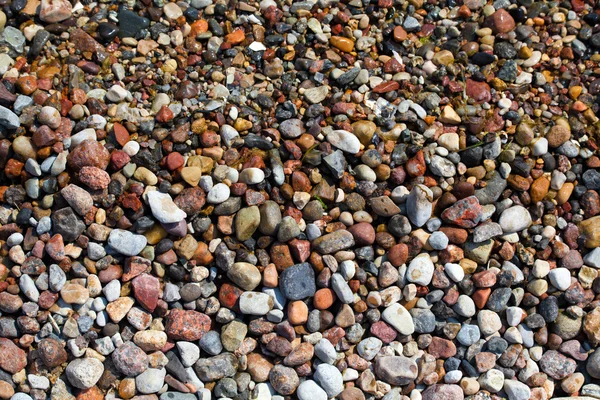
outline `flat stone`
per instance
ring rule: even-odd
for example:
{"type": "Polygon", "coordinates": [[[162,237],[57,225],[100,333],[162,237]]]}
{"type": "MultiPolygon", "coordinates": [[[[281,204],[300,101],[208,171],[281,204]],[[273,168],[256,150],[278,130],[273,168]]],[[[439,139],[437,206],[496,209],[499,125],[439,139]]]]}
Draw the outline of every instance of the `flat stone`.
{"type": "Polygon", "coordinates": [[[119,229],[113,229],[110,233],[108,239],[108,244],[119,253],[128,256],[136,256],[146,247],[147,243],[146,236],[135,234],[131,232],[119,229]]]}
{"type": "Polygon", "coordinates": [[[311,245],[312,245],[313,249],[317,251],[322,254],[329,254],[352,247],[355,243],[352,234],[346,230],[339,230],[328,234],[324,235],[314,240],[311,245]]]}
{"type": "Polygon", "coordinates": [[[381,315],[383,320],[397,330],[400,334],[405,335],[410,335],[415,331],[415,327],[412,318],[410,314],[401,304],[396,303],[389,306],[383,311],[381,315]]]}
{"type": "Polygon", "coordinates": [[[391,385],[397,386],[409,384],[417,378],[418,370],[417,364],[412,360],[406,357],[400,356],[383,356],[385,357],[380,357],[376,360],[374,370],[376,376],[383,381],[391,385]]]}
{"type": "Polygon", "coordinates": [[[164,193],[157,191],[151,191],[147,193],[147,200],[153,214],[156,219],[165,224],[176,223],[183,220],[187,217],[187,214],[176,205],[171,197],[168,193],[164,193]]]}
{"type": "Polygon", "coordinates": [[[283,295],[289,300],[301,300],[314,295],[316,290],[314,270],[312,266],[308,263],[300,263],[287,268],[281,273],[279,280],[279,287],[283,295]]]}

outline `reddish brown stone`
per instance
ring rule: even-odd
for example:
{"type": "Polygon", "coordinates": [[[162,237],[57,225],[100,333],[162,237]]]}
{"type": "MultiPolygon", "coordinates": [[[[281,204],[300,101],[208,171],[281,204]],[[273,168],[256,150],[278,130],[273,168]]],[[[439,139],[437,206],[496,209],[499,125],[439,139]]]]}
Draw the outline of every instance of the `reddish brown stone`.
{"type": "Polygon", "coordinates": [[[373,90],[374,93],[380,93],[380,94],[389,92],[397,90],[401,87],[400,86],[399,82],[395,81],[389,81],[387,82],[383,82],[376,86],[373,90]]]}
{"type": "Polygon", "coordinates": [[[79,180],[84,184],[90,188],[94,190],[101,190],[107,188],[111,180],[110,175],[105,171],[99,168],[92,166],[83,166],[79,172],[79,180]]]}
{"type": "Polygon", "coordinates": [[[211,325],[211,321],[209,317],[197,311],[190,310],[172,309],[167,317],[167,322],[165,326],[165,331],[170,339],[177,340],[195,341],[201,339],[204,334],[210,330],[211,325]]]}
{"type": "Polygon", "coordinates": [[[164,123],[169,122],[173,120],[174,116],[173,112],[165,105],[163,105],[159,111],[156,116],[156,120],[159,122],[164,123]]]}
{"type": "Polygon", "coordinates": [[[76,397],[76,400],[102,400],[104,399],[104,395],[100,389],[96,386],[94,386],[88,389],[85,389],[78,393],[76,397]]]}
{"type": "Polygon", "coordinates": [[[395,340],[397,334],[396,330],[391,327],[383,321],[379,321],[370,326],[370,330],[371,334],[372,334],[381,340],[385,343],[390,343],[395,340]]]}
{"type": "Polygon", "coordinates": [[[115,140],[119,145],[123,146],[130,140],[130,136],[129,133],[125,127],[119,123],[115,122],[113,125],[113,135],[115,140]]]}
{"type": "Polygon", "coordinates": [[[490,288],[494,286],[496,282],[496,274],[491,270],[486,270],[473,274],[472,279],[476,287],[483,288],[490,288]]]}
{"type": "Polygon", "coordinates": [[[443,232],[448,238],[450,243],[457,245],[460,245],[465,243],[468,237],[468,233],[465,229],[450,227],[441,227],[439,232],[443,232]]]}
{"type": "Polygon", "coordinates": [[[293,257],[300,263],[306,261],[310,255],[310,242],[307,240],[294,239],[288,242],[290,252],[293,257]]]}
{"type": "Polygon", "coordinates": [[[50,308],[55,304],[58,299],[60,295],[58,293],[54,293],[50,291],[43,291],[40,295],[39,299],[38,304],[41,308],[46,310],[50,308]]]}
{"type": "Polygon", "coordinates": [[[401,243],[392,247],[388,253],[388,260],[396,267],[403,265],[407,261],[409,253],[408,245],[401,243]]]}
{"type": "Polygon", "coordinates": [[[239,298],[244,291],[237,287],[228,283],[224,283],[219,290],[219,296],[218,296],[220,304],[224,307],[231,309],[235,308],[239,298]]]}
{"type": "Polygon", "coordinates": [[[479,352],[475,357],[475,361],[476,367],[479,373],[483,373],[488,371],[494,367],[496,363],[496,355],[492,353],[488,352],[479,352]]]}
{"type": "Polygon", "coordinates": [[[491,101],[491,93],[489,85],[485,82],[476,81],[471,79],[467,79],[466,84],[466,92],[467,96],[473,99],[478,103],[482,103],[491,101]]]}
{"type": "Polygon", "coordinates": [[[76,28],[76,29],[70,32],[70,42],[74,44],[74,48],[78,49],[79,51],[84,52],[95,53],[100,51],[104,51],[104,47],[95,40],[88,34],[80,28],[76,28]]]}
{"type": "Polygon", "coordinates": [[[375,240],[375,231],[371,223],[362,222],[353,225],[348,228],[348,231],[353,235],[355,242],[357,246],[364,246],[373,244],[375,240]]]}
{"type": "Polygon", "coordinates": [[[25,352],[14,344],[11,340],[4,338],[0,338],[0,354],[2,354],[2,357],[0,357],[0,368],[12,374],[14,374],[22,370],[27,364],[27,356],[25,352]]]}
{"type": "Polygon", "coordinates": [[[45,248],[46,253],[52,258],[57,261],[61,261],[66,258],[64,245],[63,238],[61,234],[56,234],[49,239],[46,243],[45,248]]]}
{"type": "Polygon", "coordinates": [[[132,286],[136,300],[149,312],[153,312],[157,305],[160,289],[160,281],[155,277],[146,273],[136,276],[132,281],[132,286]]]}
{"type": "Polygon", "coordinates": [[[80,171],[85,166],[92,166],[104,170],[107,168],[111,157],[109,152],[101,143],[94,140],[86,140],[79,145],[68,155],[68,165],[76,171],[80,171]]]}
{"type": "Polygon", "coordinates": [[[447,358],[451,357],[455,355],[457,350],[455,344],[450,340],[445,339],[435,336],[434,336],[431,343],[427,349],[428,353],[433,356],[437,358],[447,358]]]}
{"type": "Polygon", "coordinates": [[[38,354],[43,363],[48,367],[52,368],[57,366],[67,361],[68,355],[62,344],[58,340],[51,338],[46,338],[41,341],[38,345],[38,354]]]}
{"type": "Polygon", "coordinates": [[[11,179],[14,179],[19,177],[24,167],[24,163],[15,159],[10,158],[12,159],[9,159],[5,166],[4,171],[7,177],[11,179]]]}
{"type": "Polygon", "coordinates": [[[111,167],[115,169],[115,170],[119,170],[123,168],[123,167],[131,161],[130,157],[128,154],[121,150],[116,150],[111,153],[110,161],[111,167]]]}
{"type": "Polygon", "coordinates": [[[189,216],[197,214],[202,208],[206,202],[206,194],[201,188],[197,187],[184,189],[174,200],[175,204],[181,209],[189,216]]]}
{"type": "Polygon", "coordinates": [[[483,209],[479,203],[478,199],[474,196],[470,196],[459,201],[445,210],[441,215],[442,219],[446,222],[465,228],[473,228],[478,224],[483,212],[483,209]]]}
{"type": "Polygon", "coordinates": [[[486,19],[486,25],[492,29],[494,33],[507,33],[513,30],[516,26],[515,22],[513,18],[504,8],[501,8],[486,19]]]}
{"type": "Polygon", "coordinates": [[[274,243],[271,248],[270,254],[271,260],[275,265],[279,271],[282,271],[290,266],[295,265],[291,255],[290,250],[287,244],[281,243],[274,243]]]}
{"type": "Polygon", "coordinates": [[[424,175],[426,171],[426,166],[424,157],[423,153],[420,149],[413,158],[409,159],[405,165],[406,172],[412,177],[416,177],[424,175]]]}
{"type": "Polygon", "coordinates": [[[137,256],[133,256],[126,259],[124,268],[124,272],[122,278],[123,282],[127,282],[131,280],[137,276],[145,272],[151,268],[151,264],[149,260],[137,256]]]}
{"type": "Polygon", "coordinates": [[[482,289],[476,290],[472,297],[474,303],[478,309],[482,309],[484,308],[491,293],[491,289],[489,288],[484,288],[486,289],[482,289]]]}

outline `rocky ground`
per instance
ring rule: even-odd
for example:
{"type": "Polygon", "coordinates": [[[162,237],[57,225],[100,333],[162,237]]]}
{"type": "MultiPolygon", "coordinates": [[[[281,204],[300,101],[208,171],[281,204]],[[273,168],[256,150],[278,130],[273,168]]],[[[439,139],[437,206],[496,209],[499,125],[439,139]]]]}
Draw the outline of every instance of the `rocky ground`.
{"type": "Polygon", "coordinates": [[[29,400],[161,399],[456,400],[600,399],[600,160],[598,156],[600,93],[600,9],[595,0],[542,1],[524,0],[319,0],[313,1],[247,0],[134,1],[0,0],[0,399],[29,400]]]}

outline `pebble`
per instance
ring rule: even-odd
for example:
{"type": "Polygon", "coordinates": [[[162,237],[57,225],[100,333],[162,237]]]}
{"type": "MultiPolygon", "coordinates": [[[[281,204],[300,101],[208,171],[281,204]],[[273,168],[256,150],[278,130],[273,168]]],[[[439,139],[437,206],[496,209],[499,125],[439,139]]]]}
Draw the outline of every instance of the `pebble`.
{"type": "Polygon", "coordinates": [[[113,229],[108,236],[108,244],[119,253],[129,256],[136,256],[143,250],[147,243],[147,240],[145,236],[134,234],[132,232],[119,229],[113,229]]]}
{"type": "Polygon", "coordinates": [[[597,98],[600,93],[598,5],[575,0],[565,6],[520,0],[514,7],[507,0],[427,3],[297,1],[221,2],[133,2],[121,7],[112,2],[82,3],[59,0],[11,0],[0,10],[0,162],[2,166],[0,225],[4,259],[0,265],[0,399],[126,399],[141,400],[331,398],[344,400],[529,399],[600,398],[599,308],[600,216],[597,98]]]}
{"type": "Polygon", "coordinates": [[[398,303],[394,303],[386,308],[382,313],[381,316],[384,321],[390,325],[402,335],[409,335],[413,333],[415,329],[414,324],[412,317],[404,307],[398,303]]]}
{"type": "Polygon", "coordinates": [[[153,215],[158,221],[164,224],[177,223],[183,220],[187,217],[187,214],[176,205],[169,194],[156,191],[152,191],[147,194],[147,200],[153,215]]]}
{"type": "Polygon", "coordinates": [[[316,369],[314,373],[314,378],[321,388],[326,392],[328,397],[335,397],[341,393],[344,388],[342,375],[338,369],[334,366],[327,364],[320,364],[316,369]]]}
{"type": "Polygon", "coordinates": [[[520,206],[514,206],[509,208],[502,212],[498,222],[502,228],[504,233],[510,233],[519,232],[525,229],[531,225],[532,221],[531,215],[529,213],[524,207],[520,206]]]}
{"type": "Polygon", "coordinates": [[[69,383],[75,387],[81,389],[88,389],[94,386],[98,381],[104,371],[104,366],[101,361],[95,358],[79,358],[70,362],[65,371],[69,383]]]}
{"type": "Polygon", "coordinates": [[[314,272],[312,266],[308,263],[303,263],[294,265],[285,269],[279,278],[279,288],[282,294],[289,300],[301,300],[314,295],[316,291],[315,278],[314,272]]]}

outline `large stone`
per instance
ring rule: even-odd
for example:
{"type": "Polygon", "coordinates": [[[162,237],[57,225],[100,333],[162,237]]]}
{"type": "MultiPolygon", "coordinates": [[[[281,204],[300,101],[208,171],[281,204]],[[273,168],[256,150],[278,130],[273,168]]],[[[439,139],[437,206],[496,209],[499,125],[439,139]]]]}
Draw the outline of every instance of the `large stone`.
{"type": "Polygon", "coordinates": [[[461,387],[457,385],[443,384],[437,384],[428,387],[427,389],[422,392],[422,400],[444,400],[448,399],[457,400],[464,400],[464,393],[461,387]]]}
{"type": "Polygon", "coordinates": [[[165,327],[165,331],[170,339],[177,340],[193,341],[201,339],[204,334],[210,330],[211,326],[211,319],[206,315],[196,311],[190,310],[173,309],[169,313],[165,327]]]}
{"type": "Polygon", "coordinates": [[[424,226],[431,216],[433,209],[432,200],[433,202],[433,194],[429,188],[421,184],[417,184],[412,189],[407,199],[406,205],[409,219],[415,226],[419,227],[424,226]]]}
{"type": "Polygon", "coordinates": [[[279,280],[279,287],[283,295],[289,300],[301,300],[314,295],[316,290],[315,277],[313,267],[308,263],[300,263],[287,268],[281,273],[279,280]]]}
{"type": "Polygon", "coordinates": [[[352,235],[349,231],[345,230],[339,230],[322,236],[314,240],[312,244],[313,249],[322,254],[329,254],[333,253],[350,248],[355,245],[354,239],[352,235]]]}
{"type": "Polygon", "coordinates": [[[401,304],[395,303],[386,308],[382,313],[382,319],[403,335],[408,335],[412,334],[415,330],[414,323],[412,317],[408,311],[401,304]]]}
{"type": "Polygon", "coordinates": [[[243,289],[249,291],[253,290],[260,284],[262,277],[257,267],[249,263],[243,262],[238,262],[233,264],[227,273],[228,277],[237,285],[243,289]]]}
{"type": "Polygon", "coordinates": [[[14,374],[24,369],[27,364],[27,356],[25,352],[14,344],[11,340],[4,338],[0,338],[0,354],[3,354],[0,358],[0,368],[12,374],[14,374]]]}
{"type": "Polygon", "coordinates": [[[194,367],[199,379],[203,382],[211,382],[219,380],[225,377],[232,377],[237,371],[239,362],[236,356],[230,353],[225,353],[209,358],[200,358],[196,363],[194,367]]]}
{"type": "Polygon", "coordinates": [[[375,363],[374,371],[377,377],[383,381],[393,386],[408,385],[417,378],[418,372],[417,364],[413,360],[403,356],[384,356],[377,359],[375,363]]]}
{"type": "Polygon", "coordinates": [[[94,386],[98,381],[104,371],[104,366],[102,362],[95,358],[79,358],[81,359],[76,359],[70,362],[65,371],[68,379],[72,386],[81,389],[88,389],[94,386]]]}
{"type": "Polygon", "coordinates": [[[238,211],[235,218],[235,231],[237,239],[242,242],[250,239],[259,226],[261,218],[258,206],[252,206],[250,207],[244,208],[238,211]]]}
{"type": "Polygon", "coordinates": [[[147,369],[148,365],[148,358],[145,352],[132,342],[127,342],[116,349],[112,354],[112,359],[116,368],[125,375],[131,377],[139,375],[147,369]]]}
{"type": "Polygon", "coordinates": [[[503,211],[498,221],[498,222],[502,228],[504,233],[512,233],[519,232],[529,227],[532,222],[532,218],[527,209],[522,206],[517,205],[507,209],[503,211]]]}
{"type": "Polygon", "coordinates": [[[184,220],[188,215],[176,205],[171,197],[168,193],[164,193],[157,191],[151,191],[147,193],[147,201],[155,218],[164,224],[176,223],[184,220]]]}
{"type": "Polygon", "coordinates": [[[119,253],[128,256],[135,256],[143,250],[147,243],[146,236],[135,234],[131,232],[119,229],[113,229],[110,233],[108,239],[108,244],[119,253]]]}
{"type": "Polygon", "coordinates": [[[67,202],[79,215],[83,216],[93,209],[93,200],[91,195],[84,189],[72,184],[70,184],[61,190],[61,194],[67,202]]]}

